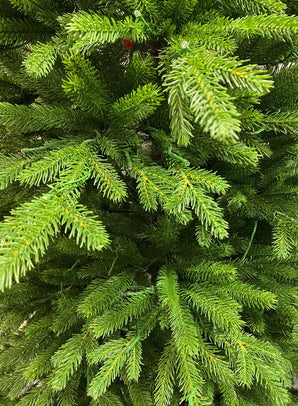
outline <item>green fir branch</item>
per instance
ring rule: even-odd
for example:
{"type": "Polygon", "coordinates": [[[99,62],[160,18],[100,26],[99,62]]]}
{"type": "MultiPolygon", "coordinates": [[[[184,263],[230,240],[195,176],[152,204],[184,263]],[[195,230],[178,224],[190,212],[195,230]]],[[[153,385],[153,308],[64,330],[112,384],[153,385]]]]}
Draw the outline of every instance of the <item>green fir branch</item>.
{"type": "Polygon", "coordinates": [[[111,96],[107,86],[89,60],[84,58],[78,54],[75,55],[71,54],[63,59],[66,71],[66,79],[63,79],[62,84],[63,89],[69,98],[78,106],[82,109],[96,116],[102,117],[103,113],[107,111],[109,106],[111,103],[111,96]]]}
{"type": "Polygon", "coordinates": [[[200,284],[198,287],[183,285],[183,296],[193,308],[205,315],[212,323],[219,326],[226,331],[239,331],[243,323],[240,319],[239,315],[240,305],[222,290],[206,282],[200,284]]]}
{"type": "Polygon", "coordinates": [[[12,18],[5,18],[1,17],[0,22],[0,44],[6,46],[16,46],[23,45],[27,43],[34,43],[40,41],[46,40],[53,32],[52,30],[45,26],[37,23],[37,22],[31,19],[25,18],[20,19],[12,18]]]}
{"type": "Polygon", "coordinates": [[[162,305],[167,311],[173,338],[175,345],[179,353],[190,355],[196,353],[198,346],[198,338],[194,320],[189,308],[185,304],[179,296],[180,292],[177,275],[174,270],[163,268],[160,272],[159,280],[157,286],[160,300],[162,305]]]}
{"type": "MultiPolygon", "coordinates": [[[[83,315],[87,318],[93,317],[103,313],[103,318],[108,314],[104,311],[109,310],[109,309],[122,293],[124,291],[128,289],[133,280],[134,276],[133,272],[125,272],[125,273],[116,275],[110,278],[106,281],[101,280],[95,281],[89,285],[84,300],[79,304],[78,309],[79,314],[83,315]]],[[[98,338],[98,333],[92,322],[92,331],[96,330],[96,335],[98,338]]]]}
{"type": "MultiPolygon", "coordinates": [[[[111,334],[120,329],[135,319],[137,320],[142,315],[151,310],[156,299],[155,295],[153,293],[151,287],[142,291],[133,293],[133,295],[128,297],[123,301],[113,306],[98,317],[94,319],[90,322],[89,327],[95,337],[105,336],[111,334]]],[[[109,287],[111,281],[109,279],[109,287]]]]}
{"type": "Polygon", "coordinates": [[[188,125],[182,124],[188,117],[184,118],[182,111],[185,105],[189,106],[188,118],[193,117],[193,121],[198,123],[203,127],[204,131],[209,132],[211,137],[222,141],[229,142],[237,140],[240,129],[240,124],[238,118],[239,115],[233,103],[231,98],[224,87],[220,83],[219,78],[214,77],[213,73],[207,73],[200,61],[208,57],[208,51],[203,50],[196,57],[188,56],[174,60],[171,66],[171,71],[164,76],[164,84],[169,93],[169,100],[171,119],[171,128],[174,140],[181,146],[187,146],[189,142],[191,130],[191,124],[187,130],[188,125]],[[187,101],[183,103],[179,102],[179,98],[185,99],[186,96],[187,101]],[[185,132],[180,135],[181,129],[186,128],[185,132]],[[180,122],[177,121],[177,112],[180,117],[180,122]],[[185,96],[181,94],[183,88],[185,96]]]}
{"type": "Polygon", "coordinates": [[[53,373],[51,380],[51,384],[52,388],[56,391],[60,391],[66,387],[67,383],[71,378],[79,366],[82,361],[85,350],[85,340],[88,339],[88,333],[83,333],[74,335],[60,347],[59,351],[52,357],[52,363],[54,368],[53,373]]]}
{"type": "Polygon", "coordinates": [[[52,69],[54,64],[57,57],[57,49],[53,44],[49,43],[38,43],[31,49],[31,53],[24,61],[24,65],[27,72],[37,78],[47,75],[52,69]]]}
{"type": "Polygon", "coordinates": [[[59,219],[61,215],[61,210],[58,199],[44,199],[45,195],[35,199],[29,203],[26,203],[17,209],[12,211],[12,216],[6,217],[4,221],[1,225],[1,229],[0,268],[0,285],[2,290],[6,287],[12,286],[12,279],[19,281],[21,276],[25,275],[27,270],[31,270],[34,266],[33,260],[36,262],[44,255],[50,242],[60,229],[59,223],[59,219]]]}
{"type": "Polygon", "coordinates": [[[0,189],[4,189],[17,178],[19,174],[23,171],[23,167],[31,160],[27,158],[25,160],[19,153],[18,155],[14,155],[6,156],[0,155],[0,166],[1,164],[0,171],[0,189]]]}
{"type": "Polygon", "coordinates": [[[156,406],[162,406],[166,404],[170,404],[174,389],[174,378],[176,362],[176,351],[174,346],[170,342],[164,349],[163,353],[159,361],[158,367],[158,371],[156,376],[155,391],[154,395],[155,397],[155,402],[156,406]]]}
{"type": "Polygon", "coordinates": [[[18,181],[23,185],[33,186],[34,185],[38,186],[42,183],[45,184],[49,182],[54,181],[61,172],[66,169],[67,165],[75,160],[79,160],[82,154],[82,150],[81,146],[74,146],[70,145],[63,148],[55,149],[44,156],[40,159],[32,162],[31,165],[26,166],[21,173],[17,176],[18,181]]]}
{"type": "Polygon", "coordinates": [[[225,181],[216,175],[200,170],[193,169],[193,168],[181,170],[178,168],[173,171],[177,180],[177,186],[171,197],[166,203],[165,208],[168,213],[173,214],[178,218],[185,209],[189,206],[194,210],[194,212],[206,229],[210,229],[211,234],[219,238],[223,238],[227,236],[227,224],[222,215],[220,207],[217,204],[206,192],[211,192],[224,193],[228,186],[225,181]]]}
{"type": "Polygon", "coordinates": [[[162,99],[161,93],[156,85],[146,84],[148,85],[140,86],[131,92],[118,100],[112,105],[110,113],[111,124],[114,126],[123,126],[134,127],[153,113],[160,104],[162,99]]]}
{"type": "Polygon", "coordinates": [[[81,51],[86,52],[93,48],[96,44],[113,43],[120,38],[130,38],[135,41],[144,41],[147,37],[145,33],[143,23],[138,20],[133,21],[132,17],[127,17],[122,21],[116,21],[112,18],[102,17],[99,15],[94,13],[92,14],[84,12],[76,13],[71,17],[71,21],[67,23],[65,28],[70,38],[74,42],[73,49],[75,51],[81,51]]]}
{"type": "Polygon", "coordinates": [[[112,165],[105,161],[94,153],[90,152],[90,162],[89,167],[91,171],[90,177],[94,179],[94,184],[101,192],[104,196],[114,201],[119,202],[125,200],[127,196],[126,187],[124,182],[120,178],[118,174],[112,165]]]}
{"type": "Polygon", "coordinates": [[[238,12],[240,10],[248,15],[269,14],[267,15],[274,14],[282,14],[286,8],[286,4],[279,0],[265,0],[267,1],[259,0],[246,0],[242,1],[236,0],[237,1],[224,0],[222,3],[223,8],[224,8],[238,12]]]}
{"type": "Polygon", "coordinates": [[[268,16],[264,15],[248,16],[229,21],[226,26],[225,29],[235,35],[237,39],[244,40],[258,36],[270,39],[274,39],[283,41],[288,40],[294,40],[297,34],[298,26],[297,20],[295,16],[277,15],[273,14],[268,16]]]}
{"type": "Polygon", "coordinates": [[[71,128],[83,121],[87,117],[81,112],[79,113],[73,109],[64,107],[42,106],[34,106],[30,107],[23,105],[14,105],[7,103],[0,103],[0,117],[2,121],[2,125],[6,126],[11,131],[18,133],[25,133],[57,128],[71,128]]]}

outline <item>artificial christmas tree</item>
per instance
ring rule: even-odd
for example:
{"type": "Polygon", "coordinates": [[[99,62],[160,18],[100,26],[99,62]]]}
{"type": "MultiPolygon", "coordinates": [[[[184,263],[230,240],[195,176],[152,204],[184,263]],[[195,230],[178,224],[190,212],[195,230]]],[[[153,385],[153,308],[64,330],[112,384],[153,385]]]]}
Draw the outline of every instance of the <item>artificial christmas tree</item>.
{"type": "Polygon", "coordinates": [[[287,406],[297,404],[297,395],[291,388],[291,377],[297,373],[297,212],[295,208],[297,169],[297,17],[285,14],[295,14],[295,1],[262,0],[220,1],[167,1],[0,0],[0,58],[0,124],[1,140],[0,183],[1,189],[0,264],[1,304],[0,405],[42,406],[183,405],[287,406]]]}

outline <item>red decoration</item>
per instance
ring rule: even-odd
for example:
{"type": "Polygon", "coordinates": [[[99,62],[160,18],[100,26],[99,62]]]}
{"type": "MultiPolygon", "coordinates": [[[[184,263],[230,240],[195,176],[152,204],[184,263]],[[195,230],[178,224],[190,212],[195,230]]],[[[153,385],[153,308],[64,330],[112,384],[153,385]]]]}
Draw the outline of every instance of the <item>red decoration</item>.
{"type": "Polygon", "coordinates": [[[127,49],[129,50],[133,48],[134,41],[127,39],[123,39],[123,49],[127,49]]]}

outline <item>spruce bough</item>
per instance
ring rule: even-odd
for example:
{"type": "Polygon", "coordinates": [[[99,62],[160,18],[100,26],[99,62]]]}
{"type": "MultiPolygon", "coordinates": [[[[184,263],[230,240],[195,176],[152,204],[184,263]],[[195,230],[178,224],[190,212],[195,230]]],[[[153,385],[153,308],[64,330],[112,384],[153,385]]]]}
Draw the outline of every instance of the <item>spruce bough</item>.
{"type": "Polygon", "coordinates": [[[295,204],[297,197],[297,20],[294,1],[265,0],[229,1],[94,1],[0,0],[0,186],[1,190],[0,259],[0,406],[161,406],[174,405],[203,406],[295,406],[298,394],[291,388],[291,377],[297,375],[297,212],[295,204]]]}

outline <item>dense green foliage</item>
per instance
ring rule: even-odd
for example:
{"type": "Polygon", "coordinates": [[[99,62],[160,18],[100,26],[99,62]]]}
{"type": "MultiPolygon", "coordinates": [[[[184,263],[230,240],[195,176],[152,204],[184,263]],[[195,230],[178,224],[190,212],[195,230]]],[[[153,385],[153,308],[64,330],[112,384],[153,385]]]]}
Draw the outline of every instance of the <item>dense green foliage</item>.
{"type": "Polygon", "coordinates": [[[179,0],[60,0],[0,0],[0,284],[0,406],[208,406],[297,406],[297,392],[291,388],[291,376],[297,376],[298,313],[297,308],[297,217],[298,37],[297,1],[261,0],[179,0]]]}

